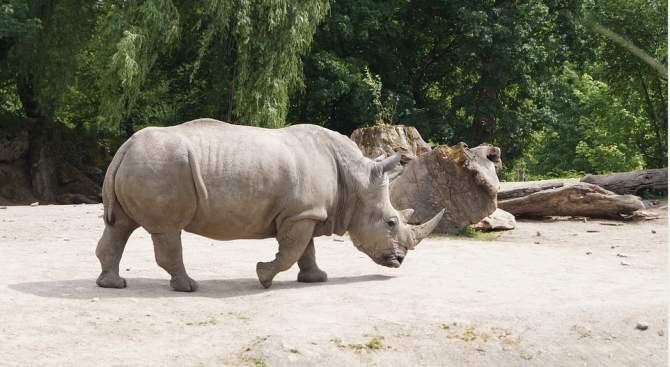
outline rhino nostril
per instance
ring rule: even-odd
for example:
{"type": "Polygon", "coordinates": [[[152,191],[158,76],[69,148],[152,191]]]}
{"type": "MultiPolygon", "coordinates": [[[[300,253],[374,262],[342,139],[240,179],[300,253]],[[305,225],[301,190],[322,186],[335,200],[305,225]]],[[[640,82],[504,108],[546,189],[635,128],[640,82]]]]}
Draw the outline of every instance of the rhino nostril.
{"type": "Polygon", "coordinates": [[[399,262],[401,265],[404,259],[404,256],[400,255],[399,255],[396,257],[398,262],[399,262]]]}

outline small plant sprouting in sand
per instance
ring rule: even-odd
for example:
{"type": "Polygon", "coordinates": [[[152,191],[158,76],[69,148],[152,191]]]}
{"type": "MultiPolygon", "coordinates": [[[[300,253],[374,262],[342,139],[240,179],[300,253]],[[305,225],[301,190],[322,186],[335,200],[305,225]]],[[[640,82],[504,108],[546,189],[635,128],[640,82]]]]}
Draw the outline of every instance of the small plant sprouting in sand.
{"type": "Polygon", "coordinates": [[[455,322],[452,325],[442,324],[442,329],[449,331],[447,335],[447,339],[459,339],[467,342],[470,341],[474,341],[479,339],[488,342],[492,338],[503,339],[513,334],[510,331],[494,327],[492,327],[490,333],[482,332],[478,331],[475,327],[466,327],[455,322]]]}
{"type": "MultiPolygon", "coordinates": [[[[383,344],[384,336],[374,336],[368,343],[364,344],[349,344],[348,347],[360,353],[362,350],[373,351],[377,351],[381,349],[392,349],[392,347],[383,344]]],[[[367,336],[369,335],[364,335],[367,336]]]]}

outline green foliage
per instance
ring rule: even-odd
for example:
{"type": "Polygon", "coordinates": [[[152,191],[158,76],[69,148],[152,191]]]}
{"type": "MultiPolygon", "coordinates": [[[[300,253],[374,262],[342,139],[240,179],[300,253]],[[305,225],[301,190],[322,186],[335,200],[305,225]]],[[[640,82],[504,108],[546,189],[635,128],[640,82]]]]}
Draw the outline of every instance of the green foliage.
{"type": "Polygon", "coordinates": [[[3,113],[16,113],[19,100],[27,117],[42,117],[53,118],[58,107],[68,92],[78,65],[77,57],[87,43],[93,26],[94,1],[74,0],[49,1],[44,0],[16,0],[3,3],[0,7],[0,82],[1,94],[9,95],[8,102],[3,104],[3,113]]]}
{"type": "Polygon", "coordinates": [[[499,2],[480,3],[467,1],[423,2],[348,0],[333,3],[331,14],[318,29],[313,46],[313,53],[305,57],[306,92],[296,98],[297,104],[288,119],[293,122],[313,122],[349,134],[353,129],[390,119],[379,116],[382,106],[394,112],[393,122],[417,127],[425,140],[453,144],[461,140],[473,146],[490,139],[502,148],[507,158],[514,159],[520,156],[535,127],[547,118],[545,89],[554,69],[567,59],[574,58],[569,47],[581,53],[583,30],[566,15],[565,11],[581,12],[582,2],[574,0],[558,4],[536,1],[526,4],[499,2]],[[491,122],[490,131],[479,131],[473,127],[474,122],[484,119],[491,122]],[[371,85],[382,85],[381,89],[360,90],[361,78],[371,85]]]}
{"type": "Polygon", "coordinates": [[[610,95],[617,97],[619,103],[629,112],[629,116],[622,116],[625,120],[632,132],[626,144],[643,156],[645,168],[657,168],[667,166],[668,119],[667,53],[668,32],[667,3],[659,0],[633,0],[629,1],[613,0],[598,2],[599,8],[592,16],[599,24],[608,29],[657,60],[666,70],[661,71],[651,65],[638,53],[633,53],[612,38],[598,35],[598,64],[603,66],[594,72],[594,78],[600,79],[612,89],[610,95]]]}
{"type": "Polygon", "coordinates": [[[375,125],[393,124],[393,118],[394,118],[397,100],[393,100],[393,98],[389,98],[386,103],[382,103],[381,99],[382,84],[380,76],[375,74],[371,74],[366,65],[365,70],[365,75],[364,82],[370,87],[373,97],[373,103],[377,110],[375,117],[375,125]]]}
{"type": "Polygon", "coordinates": [[[287,1],[235,2],[213,0],[205,2],[179,3],[168,0],[148,0],[137,4],[106,2],[100,4],[95,38],[90,45],[96,64],[90,71],[96,77],[100,103],[99,121],[102,126],[116,127],[120,122],[131,125],[160,124],[173,124],[191,118],[207,116],[227,119],[250,125],[278,127],[283,125],[289,103],[289,94],[303,85],[300,55],[307,51],[317,25],[329,9],[327,1],[307,1],[295,6],[287,1]]]}
{"type": "MultiPolygon", "coordinates": [[[[505,165],[500,178],[514,181],[520,169],[528,179],[563,177],[667,166],[667,4],[659,0],[533,0],[524,2],[459,0],[421,2],[366,0],[308,0],[296,3],[285,0],[235,1],[213,0],[186,2],[170,0],[115,1],[69,0],[5,0],[0,3],[0,119],[16,122],[27,116],[36,132],[47,133],[51,122],[61,123],[87,139],[109,134],[128,136],[143,126],[169,126],[200,117],[210,117],[242,124],[273,127],[296,123],[316,123],[348,135],[358,127],[389,123],[416,126],[426,141],[452,145],[462,140],[473,147],[486,140],[501,148],[505,165]]],[[[83,150],[82,141],[73,141],[72,153],[83,150]]]]}

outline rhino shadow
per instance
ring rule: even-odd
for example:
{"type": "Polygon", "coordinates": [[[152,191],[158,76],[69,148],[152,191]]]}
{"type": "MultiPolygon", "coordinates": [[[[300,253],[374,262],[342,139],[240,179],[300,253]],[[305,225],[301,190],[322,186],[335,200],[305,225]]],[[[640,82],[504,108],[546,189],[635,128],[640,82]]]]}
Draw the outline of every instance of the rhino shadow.
{"type": "Polygon", "coordinates": [[[169,279],[143,278],[127,278],[128,286],[123,289],[102,288],[97,286],[94,278],[49,281],[29,282],[8,285],[8,288],[24,293],[46,298],[81,299],[90,300],[94,298],[151,298],[174,297],[195,297],[218,298],[222,299],[255,295],[275,291],[316,287],[324,287],[345,285],[354,283],[384,281],[396,278],[393,276],[374,274],[348,277],[334,277],[323,283],[302,283],[295,281],[274,281],[270,289],[265,289],[256,278],[218,279],[207,279],[198,281],[199,287],[196,292],[178,292],[171,289],[169,285],[169,279]]]}

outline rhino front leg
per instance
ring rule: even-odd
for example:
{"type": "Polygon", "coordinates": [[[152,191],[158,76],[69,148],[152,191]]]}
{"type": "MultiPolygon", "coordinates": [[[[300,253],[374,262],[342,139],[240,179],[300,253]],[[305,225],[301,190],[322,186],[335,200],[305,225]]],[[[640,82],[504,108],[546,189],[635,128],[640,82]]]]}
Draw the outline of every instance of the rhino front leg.
{"type": "Polygon", "coordinates": [[[174,233],[158,233],[152,234],[152,238],[154,245],[155,258],[158,265],[168,272],[171,276],[170,285],[174,290],[187,292],[196,290],[198,286],[197,282],[189,277],[186,272],[183,262],[181,235],[181,231],[174,233]]]}
{"type": "Polygon", "coordinates": [[[314,240],[312,237],[304,252],[298,261],[298,265],[300,270],[296,279],[300,282],[312,283],[315,282],[323,282],[327,280],[327,273],[318,268],[315,258],[315,251],[314,240]]]}
{"type": "Polygon", "coordinates": [[[287,270],[300,259],[304,252],[310,242],[315,224],[313,220],[301,220],[293,223],[290,219],[286,219],[284,225],[279,229],[277,237],[279,248],[274,260],[270,262],[258,262],[256,270],[260,282],[266,288],[270,287],[273,279],[279,272],[287,270]]]}

